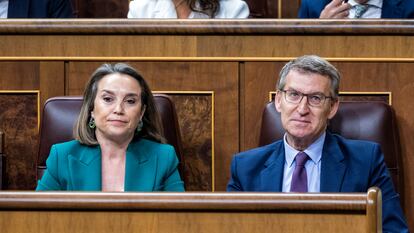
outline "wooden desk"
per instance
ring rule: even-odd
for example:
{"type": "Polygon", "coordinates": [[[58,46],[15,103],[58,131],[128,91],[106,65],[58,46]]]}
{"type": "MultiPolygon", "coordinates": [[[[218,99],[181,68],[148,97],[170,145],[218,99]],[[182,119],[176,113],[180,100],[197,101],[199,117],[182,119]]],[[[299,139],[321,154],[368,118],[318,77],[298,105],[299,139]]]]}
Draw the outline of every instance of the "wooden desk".
{"type": "Polygon", "coordinates": [[[237,233],[272,232],[334,232],[338,233],[381,232],[381,195],[380,190],[372,188],[365,194],[304,194],[240,193],[85,193],[54,192],[46,193],[24,192],[0,192],[0,228],[2,233],[54,233],[95,232],[99,233],[126,232],[159,233],[226,233],[233,232],[237,233]]]}

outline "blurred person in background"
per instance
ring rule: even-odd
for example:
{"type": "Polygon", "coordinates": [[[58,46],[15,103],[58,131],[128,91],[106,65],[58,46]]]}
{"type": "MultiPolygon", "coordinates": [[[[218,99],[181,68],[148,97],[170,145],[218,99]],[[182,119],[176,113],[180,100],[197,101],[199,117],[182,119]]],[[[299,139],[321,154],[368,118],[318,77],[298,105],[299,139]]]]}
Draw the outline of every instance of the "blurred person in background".
{"type": "Polygon", "coordinates": [[[0,0],[0,18],[74,18],[73,9],[70,0],[0,0]]]}
{"type": "Polygon", "coordinates": [[[242,0],[132,0],[129,6],[128,18],[173,18],[177,19],[206,18],[247,18],[249,15],[249,9],[247,4],[242,0]]]}
{"type": "Polygon", "coordinates": [[[403,19],[414,18],[414,0],[344,0],[302,0],[298,16],[301,18],[337,18],[335,19],[349,18],[353,19],[358,18],[390,18],[403,19]]]}

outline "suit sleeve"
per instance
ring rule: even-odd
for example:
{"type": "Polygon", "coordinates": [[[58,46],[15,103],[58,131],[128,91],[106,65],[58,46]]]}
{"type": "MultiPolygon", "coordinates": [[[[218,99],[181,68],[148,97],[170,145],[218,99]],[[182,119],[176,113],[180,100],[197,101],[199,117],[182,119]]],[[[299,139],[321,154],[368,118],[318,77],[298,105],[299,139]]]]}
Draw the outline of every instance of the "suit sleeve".
{"type": "Polygon", "coordinates": [[[243,190],[239,181],[239,178],[237,172],[237,158],[235,155],[232,160],[231,167],[231,175],[230,180],[228,183],[227,187],[227,191],[243,191],[243,190]]]}
{"type": "Polygon", "coordinates": [[[302,0],[301,3],[298,14],[299,19],[300,18],[315,18],[315,19],[319,18],[321,13],[327,4],[328,4],[333,0],[302,0]]]}
{"type": "Polygon", "coordinates": [[[376,186],[380,188],[382,193],[382,212],[383,232],[409,232],[405,218],[401,207],[400,202],[399,194],[395,192],[393,184],[389,172],[385,163],[384,158],[379,145],[376,145],[373,150],[373,157],[372,165],[370,173],[371,175],[370,186],[376,186]]]}
{"type": "Polygon", "coordinates": [[[74,18],[72,5],[70,0],[50,0],[49,10],[48,17],[51,18],[74,18]]]}
{"type": "Polygon", "coordinates": [[[181,179],[178,169],[179,162],[177,156],[173,147],[171,146],[169,150],[169,152],[167,158],[165,158],[167,162],[166,167],[167,167],[165,175],[161,189],[163,191],[181,192],[185,191],[183,182],[181,179]]]}
{"type": "Polygon", "coordinates": [[[308,0],[302,0],[301,3],[298,14],[298,18],[309,18],[309,11],[308,0]]]}
{"type": "Polygon", "coordinates": [[[47,168],[43,176],[38,182],[38,184],[35,191],[59,190],[62,190],[60,183],[59,184],[58,173],[59,169],[58,164],[58,152],[55,145],[53,145],[50,152],[49,156],[46,162],[47,168]]]}

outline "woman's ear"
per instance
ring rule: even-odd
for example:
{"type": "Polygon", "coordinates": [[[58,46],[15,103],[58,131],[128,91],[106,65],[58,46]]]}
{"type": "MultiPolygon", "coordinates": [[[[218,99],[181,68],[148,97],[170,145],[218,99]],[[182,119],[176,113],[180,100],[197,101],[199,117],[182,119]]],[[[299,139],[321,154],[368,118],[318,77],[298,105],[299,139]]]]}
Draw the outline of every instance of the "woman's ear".
{"type": "Polygon", "coordinates": [[[145,113],[146,109],[146,105],[143,105],[141,111],[140,121],[141,120],[142,120],[143,117],[145,113]]]}

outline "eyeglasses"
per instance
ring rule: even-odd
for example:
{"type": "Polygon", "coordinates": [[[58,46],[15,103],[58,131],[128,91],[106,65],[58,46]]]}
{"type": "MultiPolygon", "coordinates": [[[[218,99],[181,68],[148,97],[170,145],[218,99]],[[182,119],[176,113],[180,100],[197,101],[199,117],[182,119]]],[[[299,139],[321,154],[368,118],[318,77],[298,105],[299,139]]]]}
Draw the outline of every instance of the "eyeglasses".
{"type": "Polygon", "coordinates": [[[302,100],[305,95],[307,98],[307,103],[311,106],[315,107],[319,107],[323,105],[326,99],[335,99],[331,96],[325,96],[324,94],[320,93],[316,93],[306,94],[299,92],[295,90],[278,90],[285,93],[285,100],[290,103],[295,104],[299,104],[302,100]]]}

